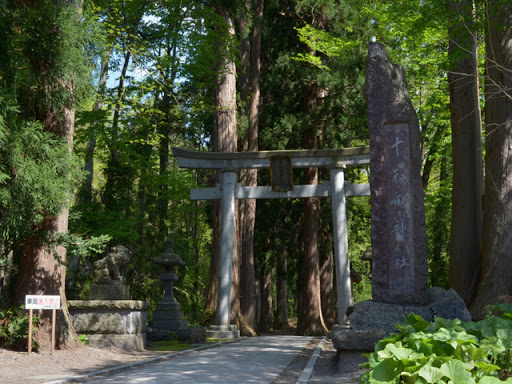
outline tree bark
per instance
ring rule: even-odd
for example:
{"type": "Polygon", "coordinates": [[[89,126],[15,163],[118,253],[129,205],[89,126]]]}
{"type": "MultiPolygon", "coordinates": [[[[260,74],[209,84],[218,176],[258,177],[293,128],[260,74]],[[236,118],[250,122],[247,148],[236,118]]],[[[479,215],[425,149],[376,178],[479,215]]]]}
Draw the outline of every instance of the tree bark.
{"type": "Polygon", "coordinates": [[[276,305],[277,309],[276,312],[276,316],[274,320],[274,329],[283,329],[288,327],[288,312],[287,289],[287,251],[285,247],[283,247],[282,251],[277,253],[277,257],[276,268],[277,272],[276,275],[276,305]]]}
{"type": "Polygon", "coordinates": [[[265,265],[261,267],[260,283],[261,293],[260,295],[261,301],[259,321],[258,330],[261,333],[267,333],[273,331],[273,295],[272,272],[272,267],[269,265],[265,265]]]}
{"type": "Polygon", "coordinates": [[[449,56],[452,70],[448,73],[450,93],[450,104],[452,135],[453,173],[452,208],[450,252],[449,285],[463,298],[466,303],[470,303],[475,294],[480,272],[480,259],[482,228],[483,167],[482,160],[482,136],[480,112],[477,48],[477,34],[471,30],[473,26],[473,1],[451,2],[450,7],[460,20],[450,28],[449,56]]]}
{"type": "MultiPolygon", "coordinates": [[[[304,200],[304,224],[303,231],[304,247],[302,261],[302,266],[304,282],[303,300],[301,310],[298,314],[297,334],[304,335],[326,335],[328,331],[323,319],[321,307],[320,280],[318,238],[319,233],[320,203],[318,198],[308,198],[304,200]]],[[[305,135],[305,148],[310,149],[318,149],[317,131],[315,127],[310,127],[308,131],[305,135]]],[[[318,168],[305,168],[304,184],[310,184],[314,185],[318,184],[318,168]]],[[[310,93],[308,103],[308,109],[311,110],[316,103],[316,98],[318,93],[315,89],[310,93]]]]}
{"type": "Polygon", "coordinates": [[[487,13],[488,17],[486,39],[485,119],[486,123],[486,140],[484,210],[482,246],[482,271],[476,296],[470,309],[474,319],[484,316],[484,307],[506,298],[512,296],[512,213],[512,49],[512,3],[494,0],[487,2],[487,13]]]}
{"type": "MultiPolygon", "coordinates": [[[[333,288],[334,284],[334,270],[333,266],[334,260],[332,235],[332,231],[324,235],[324,244],[328,244],[330,246],[326,250],[327,253],[325,259],[321,264],[320,273],[320,281],[321,303],[322,313],[326,327],[330,329],[337,321],[336,303],[334,299],[334,292],[333,288]]],[[[330,226],[326,227],[330,229],[330,226]]]]}
{"type": "MultiPolygon", "coordinates": [[[[248,323],[254,327],[254,322],[256,309],[255,273],[254,268],[254,231],[255,225],[256,203],[256,199],[247,199],[245,203],[245,210],[243,218],[242,259],[242,269],[241,302],[242,312],[248,323]]],[[[249,119],[248,142],[248,151],[258,151],[259,107],[260,100],[261,43],[263,8],[263,0],[258,0],[256,10],[256,15],[251,47],[250,72],[251,95],[249,99],[249,119]]],[[[249,169],[246,173],[246,185],[252,187],[257,185],[257,169],[249,169]]]]}

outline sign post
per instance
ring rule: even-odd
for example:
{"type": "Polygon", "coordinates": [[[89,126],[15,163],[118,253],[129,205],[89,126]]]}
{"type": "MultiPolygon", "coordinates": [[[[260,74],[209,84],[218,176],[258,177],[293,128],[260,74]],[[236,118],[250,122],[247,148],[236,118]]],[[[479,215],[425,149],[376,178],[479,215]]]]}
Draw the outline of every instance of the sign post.
{"type": "Polygon", "coordinates": [[[52,309],[52,320],[51,343],[51,353],[53,356],[55,344],[55,334],[56,312],[57,309],[60,309],[60,296],[36,295],[26,295],[25,304],[25,309],[29,309],[29,329],[28,352],[30,356],[32,349],[32,325],[33,311],[34,309],[41,310],[52,309]]]}

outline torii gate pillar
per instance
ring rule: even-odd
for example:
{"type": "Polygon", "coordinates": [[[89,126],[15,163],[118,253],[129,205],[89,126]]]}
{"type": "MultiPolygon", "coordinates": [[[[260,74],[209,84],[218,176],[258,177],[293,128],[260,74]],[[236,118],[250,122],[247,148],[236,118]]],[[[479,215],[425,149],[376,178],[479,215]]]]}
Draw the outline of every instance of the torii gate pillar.
{"type": "Polygon", "coordinates": [[[336,284],[338,307],[338,320],[340,325],[344,325],[348,320],[347,313],[348,308],[353,305],[353,301],[348,250],[348,244],[347,225],[345,200],[344,173],[345,165],[340,165],[330,170],[332,207],[333,227],[335,257],[336,277],[336,284]]]}
{"type": "Polygon", "coordinates": [[[230,325],[231,290],[232,286],[232,267],[234,244],[235,216],[235,190],[237,178],[237,173],[236,169],[222,169],[222,210],[220,240],[220,249],[218,269],[218,295],[216,315],[216,325],[211,325],[207,332],[207,337],[219,339],[229,339],[241,337],[236,325],[230,325]]]}

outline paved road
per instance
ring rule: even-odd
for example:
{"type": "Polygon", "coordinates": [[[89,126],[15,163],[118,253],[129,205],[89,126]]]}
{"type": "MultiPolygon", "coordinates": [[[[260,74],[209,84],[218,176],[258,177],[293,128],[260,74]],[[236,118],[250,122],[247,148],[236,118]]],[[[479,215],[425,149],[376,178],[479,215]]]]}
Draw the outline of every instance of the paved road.
{"type": "Polygon", "coordinates": [[[48,384],[81,383],[146,383],[157,384],[170,383],[185,384],[189,383],[200,384],[221,383],[225,384],[266,383],[282,384],[297,383],[313,383],[324,384],[357,383],[359,376],[365,371],[359,365],[367,360],[362,357],[360,352],[343,352],[338,360],[331,342],[319,337],[287,336],[259,336],[261,337],[244,338],[236,341],[180,353],[174,353],[160,357],[107,369],[82,376],[49,382],[48,384]]]}
{"type": "Polygon", "coordinates": [[[244,339],[240,341],[166,360],[156,363],[137,366],[125,369],[118,373],[89,380],[90,383],[150,383],[154,384],[173,383],[179,384],[222,383],[226,384],[233,383],[239,384],[246,383],[271,383],[277,378],[312,339],[311,337],[291,336],[264,336],[260,337],[244,339]]]}

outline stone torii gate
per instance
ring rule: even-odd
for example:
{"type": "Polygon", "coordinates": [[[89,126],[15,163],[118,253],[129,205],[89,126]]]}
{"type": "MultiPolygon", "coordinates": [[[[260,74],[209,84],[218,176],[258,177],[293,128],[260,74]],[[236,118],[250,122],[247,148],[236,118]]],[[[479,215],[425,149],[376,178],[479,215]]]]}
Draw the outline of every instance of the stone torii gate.
{"type": "Polygon", "coordinates": [[[216,338],[239,338],[239,332],[235,325],[229,325],[230,313],[232,274],[232,262],[234,239],[235,199],[331,197],[332,202],[338,312],[338,319],[341,324],[345,324],[347,317],[347,310],[353,303],[351,288],[347,233],[345,196],[370,196],[369,184],[352,184],[344,179],[344,170],[349,166],[369,164],[370,160],[369,146],[331,150],[303,150],[281,151],[239,152],[207,152],[187,150],[173,147],[172,151],[178,162],[180,168],[190,168],[214,169],[222,171],[222,183],[213,188],[199,189],[191,189],[191,200],[207,200],[222,199],[219,268],[219,276],[216,324],[208,329],[208,336],[216,338]],[[325,167],[330,169],[330,181],[320,185],[293,185],[291,177],[291,168],[325,167]],[[273,186],[246,187],[236,182],[237,174],[240,170],[249,168],[264,169],[271,169],[272,181],[273,186]]]}

